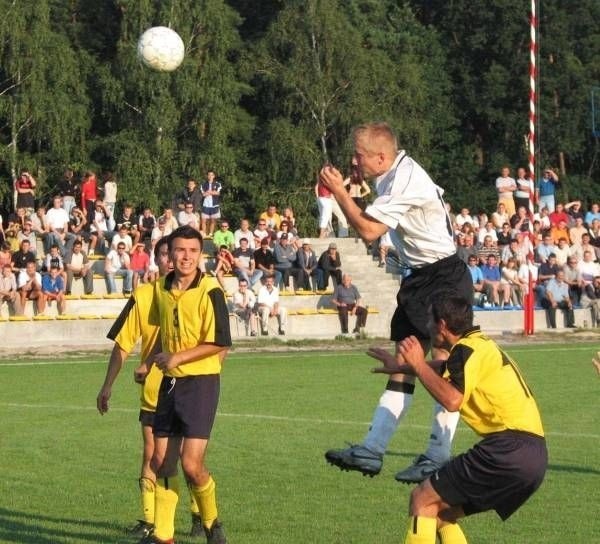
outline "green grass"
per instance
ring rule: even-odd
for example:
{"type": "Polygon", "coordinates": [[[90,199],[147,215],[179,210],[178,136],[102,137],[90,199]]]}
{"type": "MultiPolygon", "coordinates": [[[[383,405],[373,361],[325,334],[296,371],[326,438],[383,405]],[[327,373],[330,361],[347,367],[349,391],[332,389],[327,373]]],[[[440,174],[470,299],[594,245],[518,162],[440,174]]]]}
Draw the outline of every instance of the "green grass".
{"type": "MultiPolygon", "coordinates": [[[[393,440],[381,474],[372,479],[341,471],[324,463],[323,451],[362,439],[385,379],[368,373],[372,363],[363,353],[299,353],[231,354],[223,372],[220,408],[207,460],[217,482],[220,514],[232,544],[359,543],[402,543],[410,488],[396,483],[393,476],[426,446],[432,402],[420,386],[411,410],[393,440]]],[[[132,362],[127,366],[115,387],[110,412],[101,418],[95,410],[95,398],[104,376],[106,357],[68,359],[61,356],[50,360],[0,361],[0,464],[0,543],[42,544],[102,542],[131,542],[122,531],[139,516],[137,483],[140,451],[137,390],[131,379],[132,362]]],[[[545,482],[535,496],[504,524],[492,512],[472,517],[461,522],[470,542],[502,544],[557,543],[588,544],[600,541],[598,490],[600,486],[598,399],[600,382],[589,362],[595,346],[542,345],[507,349],[519,363],[541,406],[550,452],[550,463],[545,482]]],[[[186,491],[177,512],[178,543],[190,544],[186,491]]],[[[466,449],[478,438],[461,423],[453,448],[457,453],[466,449]]]]}

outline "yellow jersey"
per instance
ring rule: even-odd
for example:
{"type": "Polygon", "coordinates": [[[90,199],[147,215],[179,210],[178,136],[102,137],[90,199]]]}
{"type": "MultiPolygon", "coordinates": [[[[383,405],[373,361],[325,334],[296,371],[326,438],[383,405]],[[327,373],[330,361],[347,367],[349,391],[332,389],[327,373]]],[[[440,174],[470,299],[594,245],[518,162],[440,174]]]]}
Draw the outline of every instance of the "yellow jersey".
{"type": "Polygon", "coordinates": [[[540,415],[535,399],[516,364],[495,342],[484,335],[477,326],[462,336],[452,349],[442,375],[463,394],[463,401],[459,410],[462,418],[478,434],[485,435],[506,430],[515,430],[528,432],[543,437],[544,433],[540,415]]]}
{"type": "MultiPolygon", "coordinates": [[[[155,282],[153,302],[149,317],[149,323],[159,327],[163,352],[175,353],[196,347],[202,344],[212,344],[225,347],[231,346],[231,337],[229,323],[229,315],[223,290],[215,278],[204,275],[199,271],[189,288],[183,291],[172,288],[174,272],[155,282]]],[[[181,377],[197,375],[219,374],[221,369],[220,356],[216,354],[181,365],[164,373],[172,377],[181,377]]]]}
{"type": "MultiPolygon", "coordinates": [[[[149,354],[157,339],[159,332],[158,327],[149,324],[148,319],[154,293],[154,284],[143,284],[136,288],[107,335],[108,338],[116,342],[120,348],[130,354],[141,337],[141,360],[144,361],[149,354]]],[[[141,388],[140,402],[142,410],[154,412],[157,404],[159,387],[164,375],[154,364],[141,388]]]]}

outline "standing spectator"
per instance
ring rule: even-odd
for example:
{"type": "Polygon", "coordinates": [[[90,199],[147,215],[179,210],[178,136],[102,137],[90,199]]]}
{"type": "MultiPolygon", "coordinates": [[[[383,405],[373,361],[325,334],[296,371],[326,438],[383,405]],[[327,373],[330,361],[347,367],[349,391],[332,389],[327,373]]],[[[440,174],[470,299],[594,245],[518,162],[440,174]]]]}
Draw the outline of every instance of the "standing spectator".
{"type": "Polygon", "coordinates": [[[62,205],[65,211],[70,215],[72,209],[76,203],[77,184],[74,177],[74,171],[68,167],[64,172],[63,177],[56,185],[56,189],[58,196],[62,197],[62,205]]]}
{"type": "Polygon", "coordinates": [[[495,184],[498,196],[498,203],[504,203],[507,213],[511,216],[515,214],[515,210],[514,193],[517,189],[516,180],[510,176],[510,169],[507,165],[501,168],[501,175],[496,179],[495,184]]]}
{"type": "Polygon", "coordinates": [[[356,315],[356,322],[353,331],[354,334],[359,334],[366,324],[368,310],[364,307],[358,288],[352,284],[352,278],[348,273],[342,275],[342,282],[336,286],[331,301],[338,311],[338,315],[341,327],[341,331],[343,335],[348,335],[348,325],[349,315],[356,315]]]}
{"type": "Polygon", "coordinates": [[[194,212],[200,212],[203,200],[201,189],[198,187],[195,179],[191,178],[187,181],[185,188],[178,194],[174,200],[172,208],[174,209],[177,214],[185,209],[187,204],[191,204],[194,212]]]}
{"type": "Polygon", "coordinates": [[[573,307],[572,302],[569,296],[569,289],[568,285],[564,280],[564,270],[558,270],[556,277],[549,280],[546,286],[544,296],[541,301],[542,306],[545,308],[550,328],[556,329],[556,308],[562,309],[565,314],[567,328],[575,328],[573,307]]]}
{"type": "Polygon", "coordinates": [[[97,184],[97,180],[94,172],[90,171],[86,171],[83,176],[80,187],[81,208],[84,212],[89,223],[91,224],[93,220],[98,196],[97,184]]]}
{"type": "Polygon", "coordinates": [[[42,291],[44,299],[44,306],[49,305],[54,301],[56,302],[59,316],[60,315],[64,314],[66,306],[65,293],[65,284],[58,267],[53,264],[50,268],[49,272],[42,277],[42,291]]]}
{"type": "Polygon", "coordinates": [[[248,281],[244,278],[240,278],[238,284],[238,290],[234,291],[232,302],[232,310],[244,324],[246,328],[246,335],[250,329],[250,336],[257,336],[257,315],[255,311],[256,301],[256,296],[252,290],[248,288],[248,281]]]}
{"type": "Polygon", "coordinates": [[[248,285],[253,284],[255,270],[254,253],[249,247],[248,240],[244,237],[240,239],[240,246],[233,251],[232,254],[234,258],[234,272],[239,280],[245,279],[248,285]]]}
{"type": "MultiPolygon", "coordinates": [[[[522,206],[529,210],[530,200],[530,181],[525,168],[519,167],[517,170],[517,175],[516,184],[517,188],[514,194],[515,205],[517,208],[522,206]]],[[[535,195],[531,195],[532,197],[535,195]]]]}
{"type": "Polygon", "coordinates": [[[322,272],[322,282],[318,289],[323,290],[327,290],[329,283],[329,278],[331,277],[336,285],[340,284],[342,280],[341,260],[336,243],[330,243],[327,250],[322,253],[318,261],[318,267],[322,272]]]}
{"type": "Polygon", "coordinates": [[[253,233],[250,229],[250,223],[248,219],[242,219],[240,222],[240,228],[234,232],[234,244],[235,248],[239,248],[241,238],[246,238],[248,245],[248,247],[252,250],[256,249],[255,239],[253,233]]]}
{"type": "Polygon", "coordinates": [[[319,270],[317,266],[317,261],[316,256],[311,247],[309,239],[303,239],[301,248],[297,253],[297,265],[300,271],[298,278],[298,282],[299,288],[306,290],[311,290],[311,280],[312,282],[312,290],[313,292],[317,290],[320,283],[319,276],[319,270]]]}
{"type": "Polygon", "coordinates": [[[104,181],[103,190],[103,199],[106,207],[112,216],[114,217],[114,214],[116,205],[118,188],[113,172],[106,172],[103,177],[104,181]]]}
{"type": "Polygon", "coordinates": [[[319,230],[319,238],[324,238],[328,237],[332,218],[332,193],[323,183],[317,183],[314,188],[316,198],[319,212],[319,218],[318,222],[319,230]]]}
{"type": "Polygon", "coordinates": [[[36,270],[36,264],[33,260],[26,264],[26,268],[20,271],[17,280],[17,287],[20,294],[20,299],[21,307],[24,311],[27,301],[30,300],[34,301],[35,306],[34,308],[37,314],[42,314],[45,309],[45,299],[42,290],[42,277],[36,270]]]}
{"type": "Polygon", "coordinates": [[[70,296],[71,292],[73,279],[83,279],[84,294],[88,295],[93,293],[93,276],[92,265],[82,248],[82,244],[81,240],[76,240],[73,245],[72,252],[68,253],[65,259],[65,265],[67,277],[66,286],[66,294],[70,296]]]}
{"type": "Polygon", "coordinates": [[[229,251],[233,251],[235,244],[235,240],[234,233],[229,230],[229,222],[226,220],[222,220],[220,224],[220,229],[213,234],[213,242],[216,247],[221,247],[219,246],[225,245],[229,251]]]}
{"type": "Polygon", "coordinates": [[[290,290],[289,283],[290,277],[293,277],[297,285],[300,271],[296,266],[297,252],[289,242],[289,237],[287,233],[283,233],[280,238],[278,243],[276,243],[273,252],[275,259],[275,269],[280,272],[282,276],[281,285],[284,291],[290,290]]]}
{"type": "Polygon", "coordinates": [[[0,277],[0,308],[4,302],[8,305],[9,311],[12,315],[22,315],[21,298],[17,290],[17,282],[10,263],[2,265],[2,274],[0,277]]]}
{"type": "Polygon", "coordinates": [[[149,267],[150,261],[148,253],[145,250],[144,243],[138,242],[133,249],[130,255],[130,264],[133,275],[133,289],[136,289],[140,280],[144,283],[149,282],[149,267]]]}
{"type": "Polygon", "coordinates": [[[46,222],[48,231],[44,240],[44,249],[47,254],[50,247],[54,245],[58,246],[59,250],[62,255],[71,250],[72,244],[75,238],[73,234],[69,232],[69,227],[70,217],[63,207],[62,197],[56,195],[53,199],[53,207],[46,212],[46,222]]]}
{"type": "Polygon", "coordinates": [[[23,170],[18,178],[15,179],[14,184],[14,190],[16,194],[15,204],[14,202],[15,209],[24,208],[27,214],[33,214],[35,207],[35,190],[37,183],[33,176],[27,171],[27,170],[23,170]]]}
{"type": "Polygon", "coordinates": [[[205,233],[209,238],[214,234],[217,220],[221,218],[220,197],[222,189],[222,184],[217,180],[214,170],[208,170],[206,180],[201,187],[201,191],[203,198],[201,218],[201,231],[205,233]]]}
{"type": "Polygon", "coordinates": [[[268,322],[270,317],[277,317],[279,329],[278,330],[279,335],[285,335],[287,320],[287,309],[281,306],[279,302],[279,289],[274,284],[274,278],[270,276],[265,279],[265,284],[260,289],[258,295],[258,312],[260,317],[261,331],[261,335],[268,335],[268,322]]]}
{"type": "Polygon", "coordinates": [[[281,273],[275,269],[276,260],[273,254],[269,247],[268,237],[260,241],[260,248],[254,252],[254,258],[256,270],[252,280],[252,287],[260,280],[264,282],[269,277],[273,278],[276,285],[279,285],[281,278],[281,273]]]}
{"type": "Polygon", "coordinates": [[[547,207],[550,213],[554,212],[555,208],[555,204],[556,190],[559,184],[559,179],[557,174],[550,168],[546,168],[543,172],[543,176],[538,182],[536,189],[536,199],[538,203],[538,208],[540,211],[543,207],[547,207]]]}
{"type": "Polygon", "coordinates": [[[116,250],[111,249],[105,258],[104,271],[107,294],[117,293],[115,277],[119,277],[123,278],[123,294],[127,295],[131,294],[133,278],[133,273],[129,256],[126,252],[126,245],[122,242],[118,245],[116,250]]]}

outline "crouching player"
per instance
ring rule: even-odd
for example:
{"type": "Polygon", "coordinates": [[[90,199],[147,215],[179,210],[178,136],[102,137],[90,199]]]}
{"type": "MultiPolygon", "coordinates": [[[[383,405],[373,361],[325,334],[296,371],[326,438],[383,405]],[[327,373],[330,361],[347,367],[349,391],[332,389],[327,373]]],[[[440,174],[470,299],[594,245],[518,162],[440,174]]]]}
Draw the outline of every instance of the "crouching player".
{"type": "MultiPolygon", "coordinates": [[[[456,522],[458,518],[494,509],[504,521],[519,508],[539,487],[544,477],[547,465],[547,450],[539,411],[531,391],[513,360],[474,326],[471,302],[453,293],[443,293],[432,301],[428,326],[434,346],[450,350],[448,361],[426,363],[423,350],[417,338],[409,337],[400,343],[399,353],[406,363],[398,366],[400,372],[416,375],[432,396],[449,411],[459,411],[462,418],[483,439],[465,453],[456,456],[412,491],[410,502],[410,519],[404,544],[435,544],[438,535],[442,544],[465,544],[467,540],[456,522]],[[438,364],[441,375],[434,368],[438,364]]],[[[368,354],[383,362],[386,367],[392,364],[393,355],[373,347],[368,354]]]]}

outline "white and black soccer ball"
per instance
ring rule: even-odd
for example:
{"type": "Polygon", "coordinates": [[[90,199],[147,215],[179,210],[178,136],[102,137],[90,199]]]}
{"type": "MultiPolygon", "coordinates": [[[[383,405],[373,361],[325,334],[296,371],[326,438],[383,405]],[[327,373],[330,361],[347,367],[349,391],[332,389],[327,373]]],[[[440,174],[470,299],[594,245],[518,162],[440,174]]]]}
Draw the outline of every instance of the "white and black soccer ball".
{"type": "Polygon", "coordinates": [[[148,67],[156,71],[169,72],[174,70],[182,63],[185,53],[185,49],[184,44],[180,36],[174,30],[161,26],[149,28],[140,36],[137,47],[138,58],[148,67]]]}

